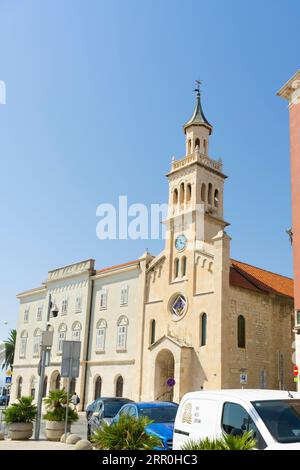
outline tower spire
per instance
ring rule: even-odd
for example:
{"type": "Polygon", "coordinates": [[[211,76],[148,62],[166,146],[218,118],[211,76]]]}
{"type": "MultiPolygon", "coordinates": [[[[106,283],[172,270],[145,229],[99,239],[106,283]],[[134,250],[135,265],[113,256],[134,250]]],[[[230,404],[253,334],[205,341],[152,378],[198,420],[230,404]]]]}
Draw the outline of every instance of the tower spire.
{"type": "Polygon", "coordinates": [[[183,127],[184,133],[186,133],[186,129],[191,126],[203,126],[209,129],[209,134],[211,134],[213,129],[212,125],[209,123],[204,114],[201,103],[201,97],[200,86],[202,83],[200,80],[196,80],[196,87],[194,91],[196,92],[196,102],[195,106],[194,111],[191,117],[183,127]]]}

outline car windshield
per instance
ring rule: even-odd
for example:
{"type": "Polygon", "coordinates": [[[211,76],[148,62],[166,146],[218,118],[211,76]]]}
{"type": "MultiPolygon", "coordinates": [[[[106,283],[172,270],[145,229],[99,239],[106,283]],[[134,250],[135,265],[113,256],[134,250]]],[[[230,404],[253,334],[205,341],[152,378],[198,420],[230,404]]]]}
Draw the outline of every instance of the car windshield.
{"type": "Polygon", "coordinates": [[[148,417],[149,419],[155,421],[153,422],[161,423],[174,422],[176,416],[177,408],[175,405],[174,407],[168,406],[159,406],[157,407],[151,407],[139,408],[139,415],[148,417]]]}
{"type": "Polygon", "coordinates": [[[259,401],[251,402],[272,435],[279,443],[289,443],[300,442],[300,400],[294,399],[289,400],[277,400],[259,401]]]}
{"type": "Polygon", "coordinates": [[[104,417],[107,418],[112,418],[118,413],[120,409],[126,402],[122,401],[117,401],[113,402],[109,402],[104,404],[104,417]]]}

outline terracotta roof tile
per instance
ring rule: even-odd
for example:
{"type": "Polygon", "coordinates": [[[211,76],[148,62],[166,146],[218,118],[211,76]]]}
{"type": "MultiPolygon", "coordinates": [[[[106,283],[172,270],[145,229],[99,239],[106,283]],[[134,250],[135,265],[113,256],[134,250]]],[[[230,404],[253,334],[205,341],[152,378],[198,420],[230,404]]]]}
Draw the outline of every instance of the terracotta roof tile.
{"type": "Polygon", "coordinates": [[[231,259],[230,282],[233,285],[240,287],[248,288],[254,290],[258,290],[270,293],[275,293],[292,298],[294,297],[294,283],[293,279],[275,273],[232,259],[231,259]]]}
{"type": "Polygon", "coordinates": [[[134,260],[129,262],[116,265],[104,268],[100,270],[96,270],[96,274],[104,273],[110,271],[121,269],[132,265],[138,264],[140,262],[139,258],[138,260],[134,260]]]}

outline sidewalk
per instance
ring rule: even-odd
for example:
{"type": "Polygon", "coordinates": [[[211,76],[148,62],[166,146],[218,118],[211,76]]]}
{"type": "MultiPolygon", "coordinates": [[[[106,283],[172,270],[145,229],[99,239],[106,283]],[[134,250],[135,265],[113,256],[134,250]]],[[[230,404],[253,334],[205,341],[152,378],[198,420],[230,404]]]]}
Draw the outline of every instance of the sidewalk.
{"type": "MultiPolygon", "coordinates": [[[[46,424],[44,420],[42,420],[41,425],[40,440],[38,442],[32,438],[26,441],[11,441],[8,437],[7,433],[7,429],[5,425],[1,419],[1,409],[0,412],[0,431],[5,432],[5,440],[0,440],[0,451],[3,450],[74,450],[75,446],[62,443],[58,442],[54,442],[46,440],[45,435],[45,426],[46,424]]],[[[72,433],[77,434],[83,439],[86,439],[87,426],[86,421],[85,412],[79,412],[79,420],[72,424],[72,433]]]]}
{"type": "Polygon", "coordinates": [[[45,440],[36,441],[32,439],[25,441],[11,441],[9,438],[4,440],[0,441],[0,451],[7,450],[38,450],[75,450],[75,445],[69,445],[58,442],[54,442],[45,440]]]}

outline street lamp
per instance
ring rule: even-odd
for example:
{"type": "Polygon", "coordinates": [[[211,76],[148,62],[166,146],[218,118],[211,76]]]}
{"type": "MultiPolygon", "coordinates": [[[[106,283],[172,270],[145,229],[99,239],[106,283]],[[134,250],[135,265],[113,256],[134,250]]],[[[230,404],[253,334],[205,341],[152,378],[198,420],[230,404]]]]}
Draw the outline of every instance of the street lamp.
{"type": "Polygon", "coordinates": [[[39,386],[36,421],[35,430],[35,440],[39,440],[41,420],[42,405],[44,384],[45,376],[45,368],[47,364],[47,355],[51,350],[53,339],[53,331],[49,331],[50,321],[49,323],[50,318],[54,318],[57,317],[59,311],[56,305],[52,303],[51,294],[49,294],[47,315],[46,324],[46,331],[42,331],[41,352],[41,357],[39,365],[39,374],[40,372],[39,386]]]}

